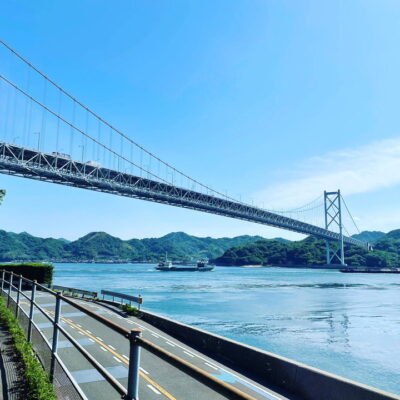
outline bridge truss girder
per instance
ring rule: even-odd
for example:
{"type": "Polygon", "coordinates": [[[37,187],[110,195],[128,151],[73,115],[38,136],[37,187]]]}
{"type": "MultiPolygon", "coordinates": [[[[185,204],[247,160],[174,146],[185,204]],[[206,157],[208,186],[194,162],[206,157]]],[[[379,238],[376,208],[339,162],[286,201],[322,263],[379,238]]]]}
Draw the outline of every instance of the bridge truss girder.
{"type": "MultiPolygon", "coordinates": [[[[286,217],[249,205],[209,194],[202,193],[142,177],[65,158],[56,154],[50,154],[6,143],[0,141],[0,173],[15,175],[27,178],[103,192],[181,207],[272,226],[328,240],[339,240],[339,234],[317,226],[286,217]]],[[[366,243],[350,237],[342,236],[344,243],[367,247],[366,243]]]]}

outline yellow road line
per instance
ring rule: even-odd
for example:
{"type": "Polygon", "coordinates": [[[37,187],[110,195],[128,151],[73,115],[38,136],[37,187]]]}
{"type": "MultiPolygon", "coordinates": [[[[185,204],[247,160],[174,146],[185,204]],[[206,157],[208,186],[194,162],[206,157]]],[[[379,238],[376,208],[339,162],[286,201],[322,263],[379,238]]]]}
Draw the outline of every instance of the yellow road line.
{"type": "MultiPolygon", "coordinates": [[[[83,329],[74,323],[63,317],[61,319],[76,329],[84,334],[114,355],[116,357],[129,366],[129,362],[121,355],[105,344],[99,340],[93,335],[88,333],[83,329]]],[[[163,394],[166,397],[170,400],[178,400],[173,396],[166,390],[145,374],[139,370],[139,375],[147,381],[163,394]]],[[[49,313],[54,314],[52,311],[48,311],[49,313]]]]}

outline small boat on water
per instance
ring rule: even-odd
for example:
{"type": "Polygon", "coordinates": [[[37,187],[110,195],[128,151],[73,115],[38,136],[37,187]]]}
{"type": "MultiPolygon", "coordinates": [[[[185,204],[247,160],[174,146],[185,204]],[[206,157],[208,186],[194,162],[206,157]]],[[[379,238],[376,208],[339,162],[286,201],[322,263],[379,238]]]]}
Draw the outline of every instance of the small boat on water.
{"type": "Polygon", "coordinates": [[[171,260],[170,262],[169,260],[167,264],[167,258],[165,263],[162,262],[157,265],[156,270],[164,271],[185,272],[193,272],[198,271],[202,272],[211,271],[214,269],[214,266],[208,265],[208,261],[206,260],[199,260],[196,265],[197,266],[173,266],[171,260]]]}
{"type": "Polygon", "coordinates": [[[165,271],[166,270],[170,270],[171,267],[172,269],[172,263],[168,258],[167,252],[166,251],[165,257],[165,261],[160,261],[157,267],[156,268],[157,270],[161,270],[165,271]]]}

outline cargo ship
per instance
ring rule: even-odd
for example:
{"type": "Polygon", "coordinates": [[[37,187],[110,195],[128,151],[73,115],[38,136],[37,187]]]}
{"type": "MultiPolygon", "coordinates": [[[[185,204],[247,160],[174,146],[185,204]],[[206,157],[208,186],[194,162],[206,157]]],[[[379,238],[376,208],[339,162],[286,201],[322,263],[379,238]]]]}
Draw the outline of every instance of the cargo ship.
{"type": "Polygon", "coordinates": [[[214,269],[214,266],[208,265],[208,261],[206,260],[199,260],[196,265],[197,266],[174,266],[173,267],[172,262],[166,260],[165,264],[164,262],[159,263],[157,267],[156,266],[156,270],[164,271],[185,272],[193,272],[198,271],[202,272],[211,271],[214,269]]]}

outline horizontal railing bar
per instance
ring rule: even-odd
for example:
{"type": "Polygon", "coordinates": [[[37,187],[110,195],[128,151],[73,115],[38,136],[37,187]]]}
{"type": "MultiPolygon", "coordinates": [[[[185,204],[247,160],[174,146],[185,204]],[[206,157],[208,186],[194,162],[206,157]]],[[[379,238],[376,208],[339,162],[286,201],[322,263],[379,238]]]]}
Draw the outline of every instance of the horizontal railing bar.
{"type": "Polygon", "coordinates": [[[98,293],[96,292],[85,290],[74,288],[57,285],[51,285],[51,288],[56,291],[57,290],[62,292],[66,291],[66,292],[82,294],[83,295],[89,295],[93,297],[97,297],[98,295],[98,293]]]}
{"type": "Polygon", "coordinates": [[[80,396],[82,397],[82,400],[88,400],[86,396],[80,387],[76,382],[75,379],[68,370],[65,365],[62,361],[58,354],[55,354],[55,357],[57,361],[61,366],[64,372],[70,380],[80,396]]]}
{"type": "Polygon", "coordinates": [[[45,286],[38,283],[36,283],[37,286],[40,290],[45,291],[53,295],[54,296],[58,295],[57,294],[56,292],[50,289],[45,286]]]}
{"type": "Polygon", "coordinates": [[[21,289],[20,294],[28,300],[29,300],[30,303],[31,299],[29,296],[27,296],[21,289]]]}
{"type": "MultiPolygon", "coordinates": [[[[32,303],[54,326],[56,325],[59,330],[70,342],[96,369],[113,387],[118,393],[124,397],[127,395],[127,389],[114,378],[103,366],[80,345],[60,324],[56,324],[54,319],[40,306],[34,301],[33,301],[21,291],[19,292],[32,303]]],[[[75,381],[60,359],[57,354],[53,354],[57,359],[72,382],[76,382],[75,381]]],[[[32,323],[38,331],[49,347],[50,351],[50,345],[47,340],[34,321],[32,323]]],[[[78,385],[74,386],[85,400],[87,400],[86,396],[82,392],[78,385]]],[[[19,289],[9,280],[8,285],[17,290],[19,289]]],[[[29,318],[26,312],[16,303],[16,306],[29,318]]],[[[13,277],[20,278],[20,275],[13,274],[13,277]]],[[[66,299],[61,295],[61,301],[66,299]]],[[[25,278],[24,281],[33,282],[25,278]]],[[[8,293],[4,290],[3,288],[3,293],[8,293]]],[[[47,290],[55,294],[55,292],[47,290]]],[[[12,298],[12,300],[16,300],[12,298]]]]}
{"type": "Polygon", "coordinates": [[[121,299],[135,302],[139,304],[141,304],[143,303],[143,299],[140,295],[138,296],[133,296],[107,290],[101,290],[101,294],[113,297],[116,297],[121,299]]]}
{"type": "MultiPolygon", "coordinates": [[[[59,363],[62,367],[64,371],[65,374],[67,375],[75,389],[79,394],[82,398],[82,400],[88,400],[86,396],[76,382],[75,379],[68,370],[60,358],[57,353],[54,355],[59,363]]],[[[48,348],[50,352],[51,347],[50,343],[40,330],[35,322],[32,320],[31,322],[32,324],[39,333],[39,334],[44,341],[48,347],[48,348]]],[[[29,317],[25,312],[23,309],[21,309],[24,314],[29,318],[29,317]]]]}
{"type": "Polygon", "coordinates": [[[38,305],[35,301],[33,301],[33,305],[44,315],[50,320],[50,323],[51,321],[54,325],[54,321],[55,323],[54,319],[49,316],[48,313],[46,313],[44,309],[38,305]]]}
{"type": "Polygon", "coordinates": [[[219,393],[228,395],[230,399],[255,400],[255,398],[245,393],[231,385],[222,381],[190,363],[171,353],[141,337],[137,339],[139,344],[144,348],[153,354],[163,359],[169,363],[174,365],[180,369],[211,387],[219,393]]]}
{"type": "Polygon", "coordinates": [[[128,338],[130,334],[130,332],[128,329],[124,328],[100,315],[92,311],[87,309],[74,301],[62,296],[62,300],[81,311],[92,317],[110,328],[116,332],[128,338]]]}
{"type": "MultiPolygon", "coordinates": [[[[231,385],[216,378],[199,368],[167,351],[143,338],[138,338],[138,344],[144,348],[185,372],[198,379],[220,393],[228,395],[231,399],[250,400],[254,400],[254,398],[231,385]]],[[[116,332],[127,338],[130,338],[130,331],[124,328],[102,316],[90,310],[68,298],[60,295],[62,301],[74,307],[107,326],[116,332]]],[[[62,326],[57,325],[60,331],[79,351],[90,362],[97,368],[101,369],[103,375],[113,386],[115,382],[118,386],[117,390],[124,389],[120,393],[126,395],[127,392],[125,388],[109,374],[107,370],[100,364],[80,345],[69,334],[62,326]]],[[[54,324],[54,320],[39,306],[34,301],[34,305],[54,324]]],[[[38,284],[36,284],[56,296],[58,294],[38,284]]]]}
{"type": "MultiPolygon", "coordinates": [[[[21,289],[20,294],[22,295],[27,299],[30,301],[31,300],[29,296],[27,296],[21,289]]],[[[19,288],[11,283],[11,288],[13,288],[17,291],[19,291],[19,288]]],[[[15,275],[13,276],[17,276],[18,278],[21,276],[15,275]]],[[[10,282],[6,282],[8,283],[9,286],[10,284],[10,282]]]]}
{"type": "Polygon", "coordinates": [[[114,378],[95,358],[89,353],[77,342],[75,340],[62,326],[58,325],[58,328],[63,335],[69,340],[86,359],[96,368],[113,387],[122,395],[127,395],[127,389],[114,378]]]}

